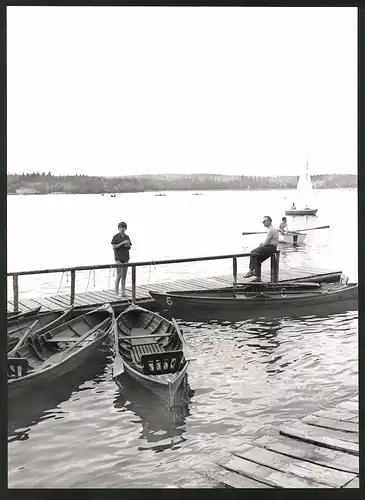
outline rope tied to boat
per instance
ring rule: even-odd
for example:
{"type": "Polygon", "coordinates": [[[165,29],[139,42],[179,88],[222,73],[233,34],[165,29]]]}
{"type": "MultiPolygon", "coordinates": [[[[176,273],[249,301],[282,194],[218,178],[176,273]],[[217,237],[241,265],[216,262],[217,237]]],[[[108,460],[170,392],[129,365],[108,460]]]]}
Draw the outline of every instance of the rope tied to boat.
{"type": "Polygon", "coordinates": [[[110,265],[109,269],[108,278],[108,289],[110,288],[110,284],[111,272],[112,267],[110,265]]]}
{"type": "Polygon", "coordinates": [[[60,283],[57,291],[56,296],[58,295],[61,287],[63,278],[65,271],[63,271],[61,277],[60,283]]]}
{"type": "Polygon", "coordinates": [[[85,292],[85,294],[88,290],[89,284],[92,270],[90,268],[89,273],[86,289],[85,292]]]}
{"type": "Polygon", "coordinates": [[[93,286],[95,289],[96,283],[95,285],[96,281],[96,271],[94,268],[93,273],[93,286]]]}
{"type": "Polygon", "coordinates": [[[150,262],[149,269],[149,274],[148,279],[146,285],[148,285],[150,281],[151,273],[152,265],[154,266],[154,270],[156,270],[156,265],[154,260],[150,262]]]}

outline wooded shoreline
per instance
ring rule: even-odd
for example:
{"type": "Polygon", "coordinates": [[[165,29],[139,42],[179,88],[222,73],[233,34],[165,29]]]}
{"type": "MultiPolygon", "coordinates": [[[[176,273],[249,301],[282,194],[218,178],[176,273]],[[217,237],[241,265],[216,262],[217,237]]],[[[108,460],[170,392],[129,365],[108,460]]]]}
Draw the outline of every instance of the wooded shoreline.
{"type": "MultiPolygon", "coordinates": [[[[7,194],[48,194],[52,193],[81,194],[123,193],[157,191],[216,190],[251,190],[274,189],[295,189],[298,181],[298,176],[238,176],[211,174],[167,174],[128,176],[118,177],[101,177],[81,175],[67,176],[55,176],[50,173],[19,174],[7,174],[7,194]]],[[[357,174],[327,174],[325,175],[311,175],[312,182],[314,189],[357,188],[357,174]]]]}

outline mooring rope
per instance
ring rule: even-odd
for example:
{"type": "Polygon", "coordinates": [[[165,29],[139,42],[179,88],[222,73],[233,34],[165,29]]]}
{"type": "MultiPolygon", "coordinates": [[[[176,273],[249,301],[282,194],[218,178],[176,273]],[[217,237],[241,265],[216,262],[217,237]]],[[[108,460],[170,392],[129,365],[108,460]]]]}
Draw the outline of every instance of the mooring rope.
{"type": "Polygon", "coordinates": [[[156,270],[156,265],[154,260],[150,263],[149,270],[149,274],[148,279],[146,285],[148,285],[150,281],[151,275],[152,264],[154,266],[154,270],[156,270]]]}
{"type": "Polygon", "coordinates": [[[112,267],[110,265],[109,269],[108,278],[108,289],[110,289],[110,285],[111,271],[112,267]]]}
{"type": "Polygon", "coordinates": [[[89,284],[91,273],[92,270],[90,268],[89,273],[89,275],[86,288],[85,293],[88,291],[89,284]]]}
{"type": "Polygon", "coordinates": [[[60,282],[56,295],[58,295],[61,287],[64,274],[64,270],[62,273],[60,282]]]}

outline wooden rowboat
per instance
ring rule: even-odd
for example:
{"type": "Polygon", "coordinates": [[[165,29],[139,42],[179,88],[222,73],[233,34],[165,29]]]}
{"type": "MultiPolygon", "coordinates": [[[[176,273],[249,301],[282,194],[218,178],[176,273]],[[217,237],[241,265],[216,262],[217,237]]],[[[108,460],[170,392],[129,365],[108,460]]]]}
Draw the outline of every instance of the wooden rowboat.
{"type": "Polygon", "coordinates": [[[43,333],[30,333],[19,348],[15,349],[8,358],[8,396],[14,396],[50,384],[55,379],[69,372],[87,360],[105,339],[109,332],[111,325],[111,317],[109,312],[100,308],[90,313],[82,315],[43,333]]]}
{"type": "Polygon", "coordinates": [[[146,388],[154,393],[171,406],[176,392],[183,380],[188,368],[191,358],[179,327],[158,314],[133,304],[118,316],[117,321],[119,354],[122,358],[125,371],[134,379],[146,388]]]}
{"type": "Polygon", "coordinates": [[[23,312],[16,312],[8,313],[7,316],[7,325],[10,326],[16,322],[24,318],[34,317],[34,316],[38,315],[39,312],[42,306],[40,305],[39,307],[23,312]]]}
{"type": "Polygon", "coordinates": [[[31,328],[33,334],[41,334],[62,324],[70,319],[75,314],[73,306],[71,306],[64,311],[47,312],[43,314],[32,316],[23,316],[11,324],[7,329],[7,350],[12,349],[15,345],[30,328],[31,328]]]}
{"type": "Polygon", "coordinates": [[[289,286],[289,284],[278,283],[273,286],[266,283],[254,283],[238,288],[211,290],[207,292],[203,290],[188,292],[184,291],[162,293],[150,291],[150,295],[161,305],[180,317],[198,320],[217,319],[234,313],[241,318],[270,317],[277,317],[319,313],[323,315],[345,311],[358,309],[358,285],[354,283],[347,284],[337,283],[323,283],[313,289],[296,289],[289,286]]]}
{"type": "Polygon", "coordinates": [[[306,209],[291,209],[285,210],[285,214],[289,216],[315,216],[318,211],[318,209],[314,209],[308,208],[306,209]]]}
{"type": "Polygon", "coordinates": [[[306,235],[306,233],[300,233],[292,231],[291,231],[284,234],[279,234],[279,240],[278,238],[279,243],[292,244],[297,245],[295,244],[300,244],[304,242],[306,235]]]}

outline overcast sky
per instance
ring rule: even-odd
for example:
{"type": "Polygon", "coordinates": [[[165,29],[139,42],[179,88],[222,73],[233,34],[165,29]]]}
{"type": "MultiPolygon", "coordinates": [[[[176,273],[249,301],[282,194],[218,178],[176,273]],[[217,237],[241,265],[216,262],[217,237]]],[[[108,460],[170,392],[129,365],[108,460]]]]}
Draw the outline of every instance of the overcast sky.
{"type": "Polygon", "coordinates": [[[310,173],[357,173],[357,8],[330,8],[90,7],[7,7],[7,74],[8,172],[50,171],[55,174],[123,175],[149,173],[196,173],[204,172],[244,175],[298,174],[305,163],[308,152],[310,173]]]}

